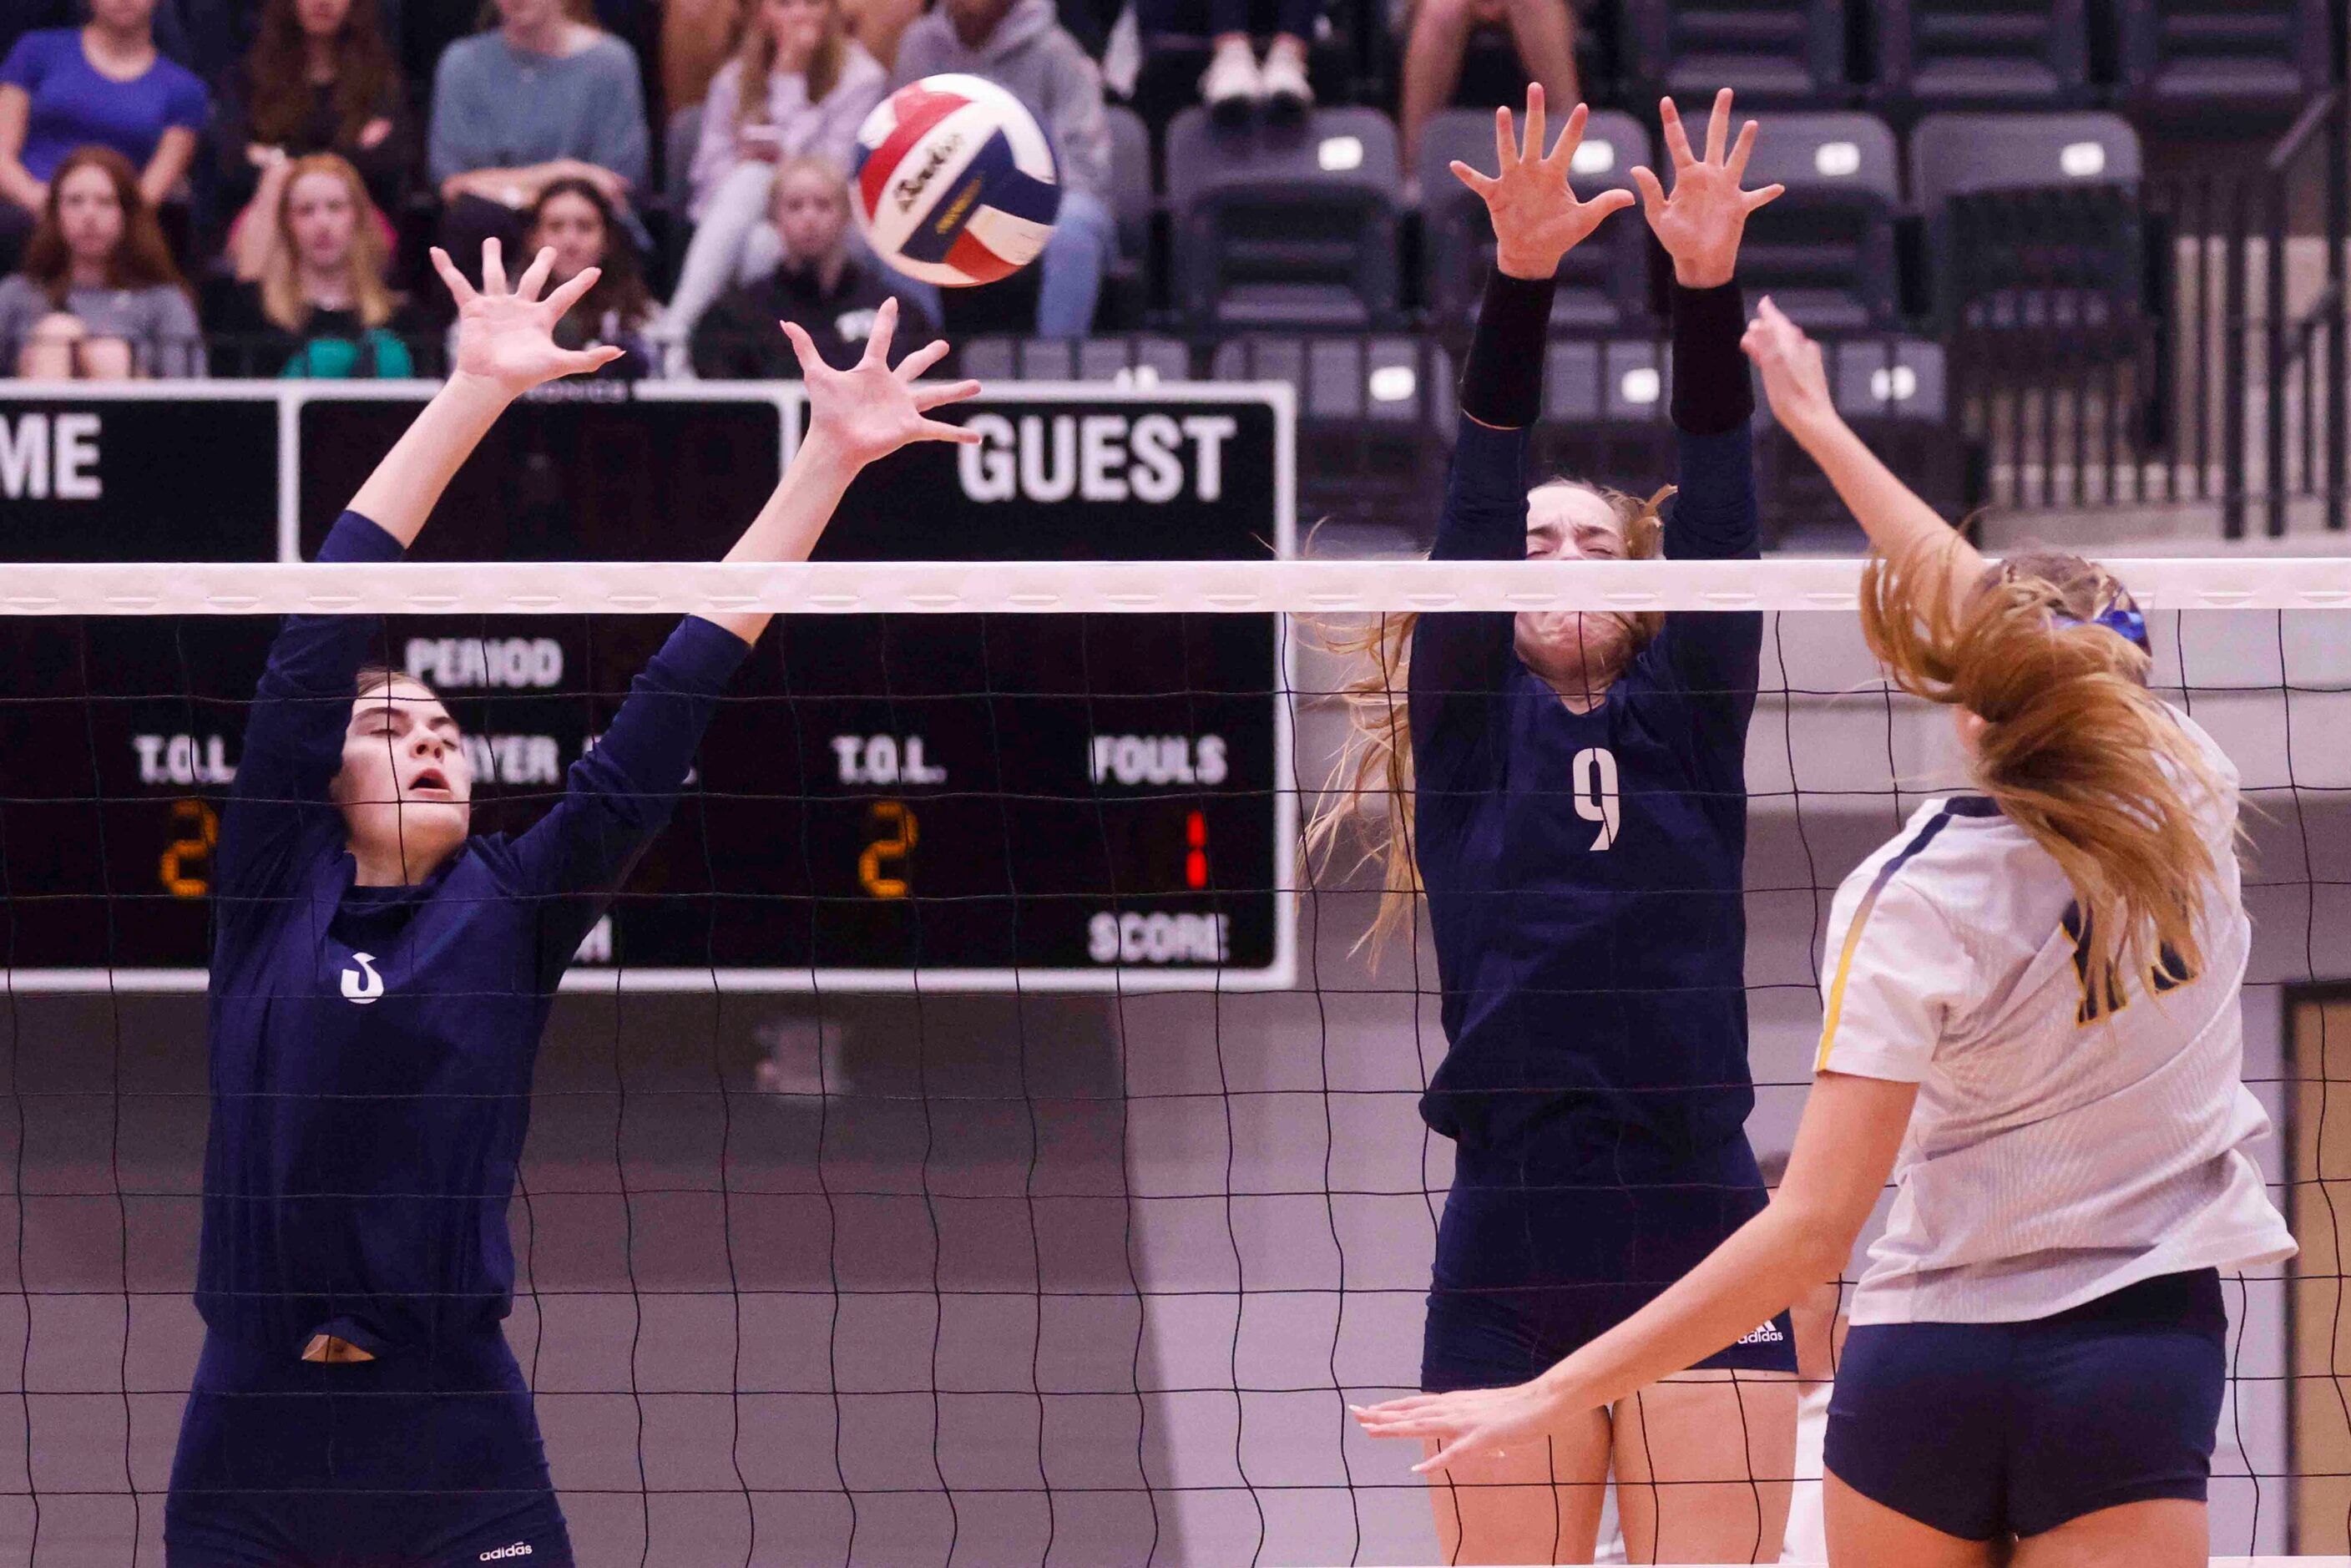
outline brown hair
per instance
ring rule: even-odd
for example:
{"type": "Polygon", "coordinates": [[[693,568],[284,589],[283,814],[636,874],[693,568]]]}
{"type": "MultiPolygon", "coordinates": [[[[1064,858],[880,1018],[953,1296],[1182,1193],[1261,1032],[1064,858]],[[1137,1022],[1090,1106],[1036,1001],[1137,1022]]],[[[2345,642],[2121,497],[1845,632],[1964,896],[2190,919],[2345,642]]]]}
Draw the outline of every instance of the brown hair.
{"type": "Polygon", "coordinates": [[[594,183],[580,178],[567,177],[549,182],[542,188],[527,214],[526,245],[535,235],[548,204],[561,195],[575,195],[589,202],[598,212],[605,235],[603,253],[598,262],[599,279],[558,324],[555,336],[559,346],[580,349],[601,331],[604,316],[612,314],[623,328],[633,329],[642,325],[653,306],[653,297],[643,280],[634,243],[628,231],[620,225],[613,204],[594,183]]]}
{"type": "Polygon", "coordinates": [[[85,166],[103,172],[112,185],[123,216],[122,234],[106,261],[106,286],[114,288],[135,288],[168,285],[187,292],[187,285],[176,267],[154,214],[141,193],[136,171],[120,152],[103,146],[83,146],[66,155],[49,179],[46,202],[23,256],[22,272],[44,290],[53,307],[62,305],[70,287],[72,261],[58,214],[68,179],[85,166]]]}
{"type": "MultiPolygon", "coordinates": [[[[271,145],[295,141],[307,131],[313,106],[305,34],[299,21],[297,0],[266,0],[246,66],[251,140],[271,145]]],[[[334,70],[332,99],[339,143],[356,144],[365,126],[402,90],[400,68],[381,31],[376,0],[350,0],[350,8],[332,42],[334,70]]]]}
{"type": "Polygon", "coordinates": [[[440,694],[430,683],[398,667],[380,663],[369,663],[361,665],[356,673],[354,680],[354,700],[366,696],[380,688],[387,689],[396,683],[406,683],[419,686],[436,701],[441,700],[440,694]]]}
{"type": "Polygon", "coordinates": [[[384,281],[387,257],[380,217],[355,167],[335,153],[316,153],[295,162],[283,183],[277,212],[269,218],[274,225],[273,242],[265,259],[258,287],[265,316],[287,331],[301,331],[315,308],[300,289],[298,252],[290,229],[290,213],[297,186],[307,176],[322,173],[340,181],[353,206],[354,225],[351,245],[345,262],[346,281],[362,321],[371,328],[382,326],[393,315],[398,301],[384,281]]]}
{"type": "Polygon", "coordinates": [[[2147,686],[2149,654],[2096,618],[2133,607],[2120,583],[2101,567],[2074,556],[2036,550],[2012,558],[1970,584],[1959,581],[1957,536],[1928,538],[1892,559],[1873,558],[1863,576],[1860,621],[1870,647],[1897,687],[1931,702],[1964,708],[1984,723],[1971,767],[1978,787],[2057,862],[2074,888],[2085,925],[2085,975],[2176,959],[2191,973],[2201,966],[2196,917],[2216,872],[2214,851],[2199,827],[2192,795],[2216,799],[2226,793],[2198,746],[2147,686]]]}
{"type": "MultiPolygon", "coordinates": [[[[737,121],[738,127],[767,122],[768,96],[766,83],[774,69],[778,52],[773,35],[758,15],[765,0],[743,0],[737,26],[741,33],[734,56],[739,68],[737,121]]],[[[848,28],[841,0],[825,0],[825,25],[804,71],[806,101],[812,106],[822,102],[839,83],[847,56],[848,28]]]]}
{"type": "MultiPolygon", "coordinates": [[[[1342,838],[1351,832],[1360,851],[1350,870],[1376,860],[1383,866],[1384,888],[1377,915],[1358,946],[1369,945],[1374,966],[1392,937],[1409,930],[1423,889],[1412,844],[1415,775],[1407,698],[1410,652],[1418,612],[1381,612],[1353,628],[1321,630],[1320,640],[1326,651],[1364,664],[1336,694],[1347,711],[1350,730],[1305,835],[1310,867],[1325,870],[1342,838]]],[[[1564,477],[1546,481],[1529,495],[1562,486],[1594,494],[1614,510],[1624,531],[1626,559],[1651,559],[1663,553],[1661,507],[1676,490],[1668,485],[1647,498],[1564,477]]],[[[1657,633],[1665,617],[1656,612],[1631,615],[1635,653],[1657,633]]]]}

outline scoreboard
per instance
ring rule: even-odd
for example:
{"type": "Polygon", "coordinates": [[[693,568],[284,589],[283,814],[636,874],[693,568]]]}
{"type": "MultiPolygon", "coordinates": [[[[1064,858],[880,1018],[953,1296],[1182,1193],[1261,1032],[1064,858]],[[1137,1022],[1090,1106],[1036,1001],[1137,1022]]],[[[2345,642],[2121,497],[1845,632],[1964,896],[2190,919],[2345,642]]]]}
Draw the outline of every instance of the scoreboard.
{"type": "MultiPolygon", "coordinates": [[[[583,947],[567,985],[752,989],[1263,988],[1290,982],[1295,815],[1283,639],[1270,615],[778,616],[726,695],[676,814],[583,947]]],[[[248,702],[275,625],[259,618],[0,619],[0,962],[17,985],[201,986],[207,946],[210,857],[248,702]]],[[[1286,389],[1019,387],[952,411],[982,442],[910,447],[861,476],[823,538],[820,559],[1264,559],[1290,549],[1290,434],[1286,389]]],[[[81,499],[43,496],[5,541],[9,559],[304,559],[431,389],[217,389],[194,401],[50,405],[0,398],[0,421],[73,419],[81,499]],[[108,508],[136,514],[120,528],[92,524],[108,508]]],[[[519,403],[460,474],[411,556],[419,560],[708,559],[723,555],[770,492],[801,413],[795,388],[690,385],[519,403]]],[[[669,615],[391,617],[379,654],[434,685],[463,724],[476,778],[475,831],[519,831],[544,810],[674,623],[669,615]]]]}

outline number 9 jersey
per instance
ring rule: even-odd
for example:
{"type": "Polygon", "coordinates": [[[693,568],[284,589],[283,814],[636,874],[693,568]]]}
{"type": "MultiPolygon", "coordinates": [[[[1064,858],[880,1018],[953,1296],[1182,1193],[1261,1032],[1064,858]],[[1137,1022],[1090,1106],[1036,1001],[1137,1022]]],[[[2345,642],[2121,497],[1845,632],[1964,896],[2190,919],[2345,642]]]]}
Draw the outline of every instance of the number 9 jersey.
{"type": "Polygon", "coordinates": [[[2185,715],[2174,714],[2225,789],[2199,810],[2219,873],[2198,918],[2204,968],[2189,976],[2171,958],[2141,973],[2090,977],[2072,886],[2053,858],[1981,795],[1931,800],[1841,885],[1828,925],[1820,1070],[1920,1085],[1896,1169],[1896,1199],[1854,1299],[1852,1322],[2005,1322],[2048,1317],[2155,1276],[2274,1263],[2296,1249],[2245,1146],[2270,1131],[2265,1113],[2242,1083],[2241,990],[2251,944],[2235,852],[2238,775],[2223,752],[2185,715]]]}

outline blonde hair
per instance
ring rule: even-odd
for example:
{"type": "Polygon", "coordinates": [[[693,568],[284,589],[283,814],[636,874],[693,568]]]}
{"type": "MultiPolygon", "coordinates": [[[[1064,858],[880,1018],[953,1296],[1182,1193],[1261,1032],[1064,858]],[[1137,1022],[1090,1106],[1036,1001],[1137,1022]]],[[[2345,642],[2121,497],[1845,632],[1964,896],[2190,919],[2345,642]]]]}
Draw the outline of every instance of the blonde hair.
{"type": "Polygon", "coordinates": [[[282,187],[277,212],[272,215],[273,241],[264,262],[258,287],[264,315],[287,331],[300,331],[308,323],[314,308],[301,290],[297,246],[289,225],[295,191],[303,178],[320,173],[340,181],[353,205],[352,244],[345,260],[346,283],[362,322],[371,329],[381,326],[392,317],[398,301],[384,281],[386,249],[377,212],[356,169],[341,156],[329,152],[308,155],[295,162],[282,187]]]}
{"type": "Polygon", "coordinates": [[[1869,645],[1898,688],[1931,702],[1962,708],[1983,722],[1971,768],[1978,787],[2057,862],[2074,888],[2082,919],[2085,977],[2107,975],[2125,964],[2194,974],[2201,965],[2196,917],[2217,871],[2213,851],[2199,826],[2191,791],[2217,799],[2226,791],[2193,740],[2147,687],[2148,653],[2097,618],[2135,609],[2119,582],[2101,567],[2074,556],[2037,551],[2012,558],[1971,584],[1959,581],[1957,535],[1925,539],[1892,559],[1874,558],[1864,573],[1860,621],[1869,645]]]}
{"type": "MultiPolygon", "coordinates": [[[[739,20],[740,37],[735,53],[740,78],[737,86],[737,121],[738,127],[766,122],[768,113],[768,81],[774,69],[778,52],[774,36],[758,15],[765,0],[744,0],[739,20]]],[[[841,0],[825,0],[824,27],[804,70],[806,102],[812,107],[823,101],[838,84],[847,57],[848,28],[841,0]]]]}
{"type": "MultiPolygon", "coordinates": [[[[1374,966],[1391,940],[1412,928],[1416,905],[1424,892],[1413,843],[1415,775],[1408,703],[1409,659],[1418,612],[1382,612],[1357,626],[1316,629],[1324,650],[1363,664],[1336,692],[1348,716],[1348,735],[1306,833],[1305,847],[1311,869],[1325,872],[1343,838],[1352,840],[1358,852],[1348,872],[1376,861],[1382,868],[1384,885],[1377,914],[1356,947],[1368,946],[1374,966]]],[[[1676,491],[1668,485],[1647,498],[1575,480],[1557,478],[1536,486],[1530,496],[1552,488],[1571,488],[1594,495],[1614,511],[1624,533],[1626,559],[1654,559],[1663,552],[1662,506],[1676,491]]],[[[1662,613],[1630,615],[1635,653],[1662,629],[1662,613]]]]}

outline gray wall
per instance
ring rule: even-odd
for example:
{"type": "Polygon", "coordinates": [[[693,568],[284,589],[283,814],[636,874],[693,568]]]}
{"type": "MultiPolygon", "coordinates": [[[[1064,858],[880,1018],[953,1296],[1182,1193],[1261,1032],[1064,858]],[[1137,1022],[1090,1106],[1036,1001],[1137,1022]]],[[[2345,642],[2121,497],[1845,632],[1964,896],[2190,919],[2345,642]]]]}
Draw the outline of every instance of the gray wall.
{"type": "MultiPolygon", "coordinates": [[[[1427,1511],[1404,1452],[1357,1438],[1343,1403],[1409,1385],[1416,1372],[1421,1300],[1449,1149],[1422,1132],[1412,1102],[1440,1050],[1427,954],[1398,953],[1374,975],[1351,950],[1372,906],[1362,885],[1336,883],[1301,900],[1302,985],[1283,995],[872,998],[566,997],[549,1030],[515,1233],[527,1276],[509,1332],[530,1373],[583,1563],[1405,1563],[1435,1556],[1427,1511]]],[[[12,996],[0,1000],[8,1071],[0,1133],[0,1562],[27,1561],[57,1565],[159,1562],[162,1486],[199,1328],[188,1305],[204,1110],[200,999],[12,996]]],[[[1759,1149],[1784,1149],[1800,1107],[1817,1017],[1815,946],[1829,892],[1951,765],[1941,720],[1858,690],[1869,672],[1849,617],[1804,616],[1767,648],[1766,678],[1800,695],[1765,702],[1752,744],[1751,988],[1759,1149]]],[[[2279,983],[2351,971],[2347,937],[2350,641],[2303,617],[2280,631],[2275,617],[2200,615],[2183,639],[2196,712],[2229,747],[2269,817],[2253,826],[2255,970],[2246,994],[2249,1079],[2274,1101],[2279,983]],[[2290,750],[2280,671],[2294,679],[2290,750]]],[[[2222,1420],[2225,1481],[2215,1494],[2218,1549],[2274,1549],[2282,1540],[2281,1308],[2273,1281],[2240,1289],[2239,1396],[2222,1420]]],[[[1334,721],[1311,697],[1301,704],[1301,784],[1320,781],[1334,721]]]]}

